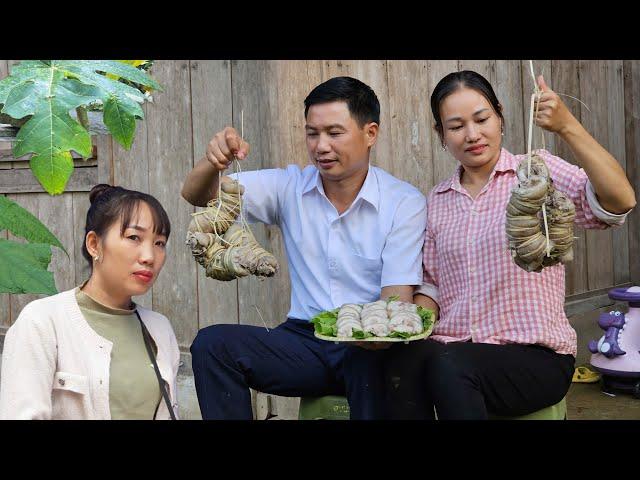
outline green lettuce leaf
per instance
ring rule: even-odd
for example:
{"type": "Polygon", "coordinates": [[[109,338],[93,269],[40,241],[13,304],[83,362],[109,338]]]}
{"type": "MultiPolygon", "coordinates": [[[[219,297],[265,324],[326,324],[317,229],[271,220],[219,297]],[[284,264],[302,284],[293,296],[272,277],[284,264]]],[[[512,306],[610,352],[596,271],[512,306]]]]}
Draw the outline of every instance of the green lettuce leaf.
{"type": "Polygon", "coordinates": [[[337,336],[337,327],[336,325],[339,308],[333,310],[320,312],[320,313],[312,318],[310,322],[314,324],[315,331],[319,334],[327,336],[337,336]]]}
{"type": "Polygon", "coordinates": [[[434,311],[426,309],[422,306],[418,306],[417,311],[418,315],[422,318],[423,327],[425,331],[429,329],[432,325],[434,321],[434,311]]]}
{"type": "Polygon", "coordinates": [[[364,339],[369,338],[374,336],[374,335],[368,332],[366,332],[358,330],[352,330],[353,338],[361,340],[364,339]]]}
{"type": "MultiPolygon", "coordinates": [[[[340,308],[328,311],[324,311],[315,316],[311,320],[317,333],[326,336],[337,337],[337,318],[340,308]]],[[[434,321],[434,312],[418,305],[417,312],[422,320],[424,331],[430,329],[434,321]]],[[[353,338],[360,340],[373,337],[373,334],[357,330],[353,330],[353,338]]],[[[405,339],[414,336],[410,334],[402,332],[392,332],[388,337],[401,338],[405,339]]],[[[391,296],[388,301],[398,300],[397,296],[391,296]]]]}
{"type": "Polygon", "coordinates": [[[390,335],[389,333],[389,337],[397,338],[401,338],[405,339],[410,337],[414,335],[413,334],[406,332],[401,332],[393,331],[390,335]]]}

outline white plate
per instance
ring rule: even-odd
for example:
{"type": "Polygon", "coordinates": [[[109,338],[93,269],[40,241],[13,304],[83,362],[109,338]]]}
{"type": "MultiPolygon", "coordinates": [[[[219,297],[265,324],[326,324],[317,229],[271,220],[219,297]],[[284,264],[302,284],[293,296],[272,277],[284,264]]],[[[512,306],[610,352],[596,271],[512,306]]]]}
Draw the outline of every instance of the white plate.
{"type": "Polygon", "coordinates": [[[421,340],[429,336],[433,330],[434,324],[433,322],[428,329],[420,334],[414,335],[407,338],[389,337],[375,337],[375,336],[364,339],[356,339],[352,337],[337,337],[322,335],[314,331],[315,337],[327,341],[333,341],[334,343],[353,342],[389,342],[396,343],[400,342],[409,343],[410,341],[421,340]]]}

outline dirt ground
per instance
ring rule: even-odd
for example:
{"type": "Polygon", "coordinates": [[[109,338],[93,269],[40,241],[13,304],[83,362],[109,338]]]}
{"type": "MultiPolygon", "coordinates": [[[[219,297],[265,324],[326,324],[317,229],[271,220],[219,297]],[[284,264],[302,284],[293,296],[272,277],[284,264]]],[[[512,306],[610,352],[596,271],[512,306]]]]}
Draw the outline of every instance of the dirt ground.
{"type": "MultiPolygon", "coordinates": [[[[640,399],[636,399],[630,394],[620,393],[613,397],[602,392],[600,383],[589,384],[579,383],[573,383],[567,397],[567,415],[570,420],[594,420],[598,419],[609,420],[640,420],[640,399]]],[[[588,365],[591,354],[586,347],[590,340],[599,338],[604,332],[597,325],[598,316],[602,312],[608,311],[614,307],[606,307],[583,314],[570,317],[569,321],[576,330],[578,335],[578,352],[575,365],[588,365]]],[[[614,306],[624,311],[628,310],[621,305],[614,306]]]]}

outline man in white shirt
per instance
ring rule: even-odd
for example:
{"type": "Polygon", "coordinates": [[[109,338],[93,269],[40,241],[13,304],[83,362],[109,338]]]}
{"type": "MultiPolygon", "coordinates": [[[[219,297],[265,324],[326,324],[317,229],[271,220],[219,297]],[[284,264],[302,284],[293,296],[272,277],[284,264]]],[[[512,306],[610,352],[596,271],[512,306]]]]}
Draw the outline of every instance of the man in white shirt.
{"type": "MultiPolygon", "coordinates": [[[[373,392],[381,391],[380,365],[384,354],[382,347],[338,345],[315,338],[310,319],[319,312],[336,308],[346,303],[364,303],[399,294],[401,300],[412,302],[414,286],[422,283],[422,249],[426,224],[426,198],[416,188],[369,164],[370,151],[378,137],[380,105],[373,90],[358,80],[348,77],[337,77],[320,84],[305,98],[306,142],[311,164],[302,170],[294,164],[284,169],[269,169],[242,173],[244,215],[247,221],[278,225],[282,230],[291,278],[291,308],[285,322],[273,330],[243,325],[214,325],[200,330],[191,348],[196,389],[203,419],[252,419],[249,387],[268,393],[287,396],[318,396],[345,393],[349,401],[352,419],[384,418],[385,401],[373,392]]],[[[233,159],[245,159],[250,146],[229,126],[215,135],[208,145],[207,152],[186,178],[181,195],[193,205],[202,206],[217,195],[219,178],[233,159]]]]}

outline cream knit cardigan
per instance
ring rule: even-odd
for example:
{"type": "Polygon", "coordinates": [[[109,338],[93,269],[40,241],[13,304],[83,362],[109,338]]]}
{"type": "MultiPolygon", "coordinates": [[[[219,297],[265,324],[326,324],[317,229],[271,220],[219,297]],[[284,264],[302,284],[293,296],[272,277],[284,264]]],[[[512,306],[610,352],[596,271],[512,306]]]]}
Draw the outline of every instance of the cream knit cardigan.
{"type": "MultiPolygon", "coordinates": [[[[5,338],[0,379],[0,419],[111,419],[109,404],[109,378],[112,343],[99,335],[90,327],[81,312],[73,289],[52,296],[36,300],[26,305],[15,322],[8,331],[5,338]]],[[[157,347],[157,363],[162,377],[167,383],[172,406],[177,418],[177,375],[180,358],[179,348],[171,324],[165,316],[138,306],[138,311],[157,347]]],[[[170,419],[169,410],[162,398],[155,419],[170,419]]]]}

